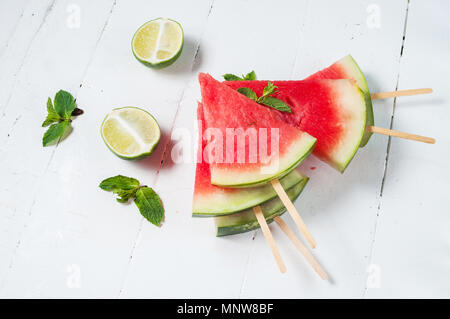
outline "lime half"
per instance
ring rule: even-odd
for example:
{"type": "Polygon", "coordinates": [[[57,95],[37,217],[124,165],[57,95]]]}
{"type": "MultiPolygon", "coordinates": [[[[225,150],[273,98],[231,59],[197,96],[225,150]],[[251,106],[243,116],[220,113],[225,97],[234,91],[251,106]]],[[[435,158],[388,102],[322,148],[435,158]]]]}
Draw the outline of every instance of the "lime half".
{"type": "Polygon", "coordinates": [[[147,22],[138,29],[134,35],[132,41],[132,51],[137,60],[147,66],[157,68],[165,67],[173,63],[180,56],[183,46],[184,37],[181,25],[176,21],[165,18],[159,18],[148,22],[147,22]]]}
{"type": "Polygon", "coordinates": [[[154,117],[149,113],[141,109],[133,107],[116,108],[106,116],[101,126],[101,134],[104,141],[111,151],[121,158],[128,159],[139,159],[150,155],[160,139],[161,134],[159,126],[154,117]]]}

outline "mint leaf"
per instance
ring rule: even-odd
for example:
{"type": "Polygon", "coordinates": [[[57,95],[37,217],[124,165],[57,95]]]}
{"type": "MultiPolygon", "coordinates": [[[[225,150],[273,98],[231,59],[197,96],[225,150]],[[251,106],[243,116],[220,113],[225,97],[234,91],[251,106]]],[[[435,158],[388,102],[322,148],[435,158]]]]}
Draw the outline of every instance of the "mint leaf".
{"type": "Polygon", "coordinates": [[[71,123],[67,121],[63,121],[56,124],[52,124],[49,128],[45,133],[42,140],[43,144],[44,147],[57,142],[60,138],[64,138],[71,128],[71,123]]]}
{"type": "Polygon", "coordinates": [[[52,101],[50,97],[49,97],[47,101],[47,110],[48,114],[52,114],[57,115],[57,114],[52,103],[52,101]]]}
{"type": "Polygon", "coordinates": [[[60,119],[59,115],[55,114],[48,114],[46,118],[42,124],[42,127],[45,127],[53,123],[60,121],[60,119]]]}
{"type": "Polygon", "coordinates": [[[48,113],[46,118],[42,124],[42,127],[45,127],[55,122],[58,122],[60,119],[60,117],[56,112],[54,108],[50,96],[47,101],[47,111],[48,113]]]}
{"type": "Polygon", "coordinates": [[[242,87],[237,89],[238,92],[255,101],[257,101],[258,98],[256,93],[251,89],[246,87],[242,87]]]}
{"type": "Polygon", "coordinates": [[[285,103],[281,100],[270,96],[266,96],[264,97],[260,97],[258,100],[259,103],[271,107],[280,111],[285,112],[292,113],[292,111],[290,107],[285,103]]]}
{"type": "Polygon", "coordinates": [[[76,107],[74,98],[73,97],[69,92],[62,90],[61,90],[56,93],[54,100],[54,108],[56,112],[61,118],[66,119],[70,119],[72,113],[76,107]]]}
{"type": "Polygon", "coordinates": [[[102,181],[99,186],[102,189],[106,191],[128,190],[132,190],[138,188],[140,185],[139,181],[136,179],[120,175],[116,175],[118,176],[108,178],[102,181]]]}
{"type": "Polygon", "coordinates": [[[256,79],[256,75],[254,71],[252,69],[252,71],[246,74],[247,75],[242,75],[242,77],[232,74],[227,74],[223,75],[224,79],[227,81],[239,81],[254,80],[256,79]]]}
{"type": "Polygon", "coordinates": [[[266,87],[265,87],[263,91],[263,95],[259,98],[261,99],[274,93],[276,93],[277,86],[276,86],[271,82],[269,81],[266,87]]]}
{"type": "Polygon", "coordinates": [[[131,199],[129,198],[134,198],[136,193],[137,189],[133,189],[129,190],[118,190],[115,192],[113,192],[119,196],[116,200],[121,203],[126,203],[131,199]]]}
{"type": "Polygon", "coordinates": [[[56,115],[48,114],[46,118],[42,124],[42,127],[46,127],[53,123],[58,122],[60,119],[59,115],[56,115]]]}
{"type": "Polygon", "coordinates": [[[244,79],[240,77],[233,74],[226,74],[222,76],[224,77],[223,78],[227,81],[241,81],[244,79]]]}
{"type": "Polygon", "coordinates": [[[252,69],[252,71],[248,73],[248,74],[243,77],[244,80],[254,80],[256,79],[256,75],[254,71],[252,69]]]}
{"type": "Polygon", "coordinates": [[[140,187],[136,193],[136,197],[134,201],[140,212],[148,221],[157,226],[160,226],[164,216],[164,209],[161,201],[159,197],[152,188],[146,187],[140,187]]]}

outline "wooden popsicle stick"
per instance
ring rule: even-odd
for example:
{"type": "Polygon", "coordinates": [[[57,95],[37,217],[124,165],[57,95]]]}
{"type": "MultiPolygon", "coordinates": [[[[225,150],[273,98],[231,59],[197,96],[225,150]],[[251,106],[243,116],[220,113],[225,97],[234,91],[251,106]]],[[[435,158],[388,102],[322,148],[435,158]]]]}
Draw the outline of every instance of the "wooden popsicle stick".
{"type": "Polygon", "coordinates": [[[377,99],[383,99],[401,96],[406,96],[424,94],[428,94],[433,92],[434,91],[430,88],[423,88],[419,89],[415,89],[403,90],[388,92],[379,92],[371,94],[371,98],[372,100],[377,99]]]}
{"type": "Polygon", "coordinates": [[[366,131],[379,134],[391,136],[398,137],[406,139],[413,140],[426,143],[433,144],[437,141],[433,138],[417,135],[399,131],[392,130],[375,126],[366,126],[366,131]]]}
{"type": "Polygon", "coordinates": [[[278,179],[272,179],[271,183],[274,189],[295,222],[300,231],[305,238],[308,243],[312,248],[316,248],[316,243],[314,239],[310,233],[303,220],[295,207],[283,188],[278,179]]]}
{"type": "Polygon", "coordinates": [[[301,242],[295,234],[283,220],[280,216],[276,216],[274,220],[291,241],[294,245],[310,264],[319,276],[324,280],[328,280],[328,275],[306,247],[301,242]]]}
{"type": "Polygon", "coordinates": [[[278,248],[273,237],[260,207],[261,206],[254,206],[253,209],[255,215],[261,227],[262,231],[269,246],[275,259],[278,266],[282,274],[286,272],[286,267],[279,252],[278,248]]]}

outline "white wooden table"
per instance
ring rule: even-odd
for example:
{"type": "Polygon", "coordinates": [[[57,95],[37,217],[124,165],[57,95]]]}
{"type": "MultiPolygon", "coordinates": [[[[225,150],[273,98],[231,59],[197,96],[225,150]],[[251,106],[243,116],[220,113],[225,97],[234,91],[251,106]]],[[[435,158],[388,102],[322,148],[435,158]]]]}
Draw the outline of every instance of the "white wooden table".
{"type": "MultiPolygon", "coordinates": [[[[450,72],[449,1],[331,1],[248,1],[48,0],[0,0],[0,297],[66,297],[70,298],[195,297],[233,298],[260,297],[291,298],[338,298],[450,297],[450,136],[448,129],[450,91],[446,74],[450,72]],[[312,157],[302,164],[302,171],[312,179],[296,204],[319,244],[313,253],[331,275],[331,282],[321,281],[278,228],[271,227],[289,271],[280,274],[260,231],[216,239],[212,220],[191,218],[194,163],[173,163],[170,150],[177,143],[171,133],[194,132],[196,100],[200,98],[196,75],[203,70],[218,78],[228,72],[240,74],[254,69],[260,79],[300,79],[348,54],[352,54],[365,71],[372,92],[432,86],[435,92],[431,95],[376,101],[374,105],[376,125],[436,137],[437,144],[431,145],[374,135],[368,146],[360,150],[343,176],[312,157]],[[100,122],[111,109],[122,106],[139,106],[153,113],[162,127],[163,137],[157,150],[150,158],[139,162],[128,162],[115,157],[105,146],[99,134],[100,122]],[[144,22],[160,16],[169,17],[182,23],[185,34],[185,47],[179,60],[167,69],[155,71],[140,65],[131,54],[130,43],[134,31],[144,22]],[[166,209],[165,224],[158,229],[144,220],[133,205],[122,205],[97,187],[101,180],[118,173],[136,177],[155,188],[162,198],[166,209]],[[74,132],[59,146],[43,148],[41,142],[46,99],[60,89],[71,91],[85,113],[74,122],[74,132]]],[[[187,155],[195,151],[196,136],[183,150],[187,155]]],[[[286,215],[284,219],[294,228],[292,220],[286,215]]]]}

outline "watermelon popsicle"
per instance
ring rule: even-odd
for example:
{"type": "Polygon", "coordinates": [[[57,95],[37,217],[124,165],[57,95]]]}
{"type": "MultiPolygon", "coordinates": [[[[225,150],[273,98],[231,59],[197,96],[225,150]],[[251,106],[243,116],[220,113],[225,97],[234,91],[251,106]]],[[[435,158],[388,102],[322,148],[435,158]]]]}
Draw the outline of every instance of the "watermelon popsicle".
{"type": "Polygon", "coordinates": [[[360,147],[364,147],[368,142],[372,134],[375,133],[404,138],[434,144],[434,139],[412,134],[385,129],[374,126],[374,120],[372,100],[388,98],[400,96],[407,96],[411,95],[432,93],[432,89],[428,88],[407,90],[388,92],[370,93],[367,83],[363,73],[358,65],[351,55],[347,55],[330,66],[317,72],[305,79],[306,80],[329,79],[354,79],[364,94],[366,105],[366,129],[360,147]]]}
{"type": "Polygon", "coordinates": [[[260,105],[211,77],[210,75],[201,73],[198,78],[200,82],[205,123],[205,132],[208,136],[208,149],[212,155],[210,159],[211,184],[224,187],[247,187],[265,184],[272,180],[283,177],[300,164],[312,151],[316,143],[316,139],[307,133],[296,128],[275,117],[269,109],[260,105]]]}
{"type": "MultiPolygon", "coordinates": [[[[372,102],[368,85],[363,73],[358,65],[351,55],[347,55],[330,66],[315,73],[306,78],[305,80],[335,79],[351,79],[355,81],[363,93],[364,95],[366,106],[366,126],[374,126],[374,119],[372,102]]],[[[368,142],[372,134],[371,132],[365,131],[359,147],[364,147],[368,142]]]]}

